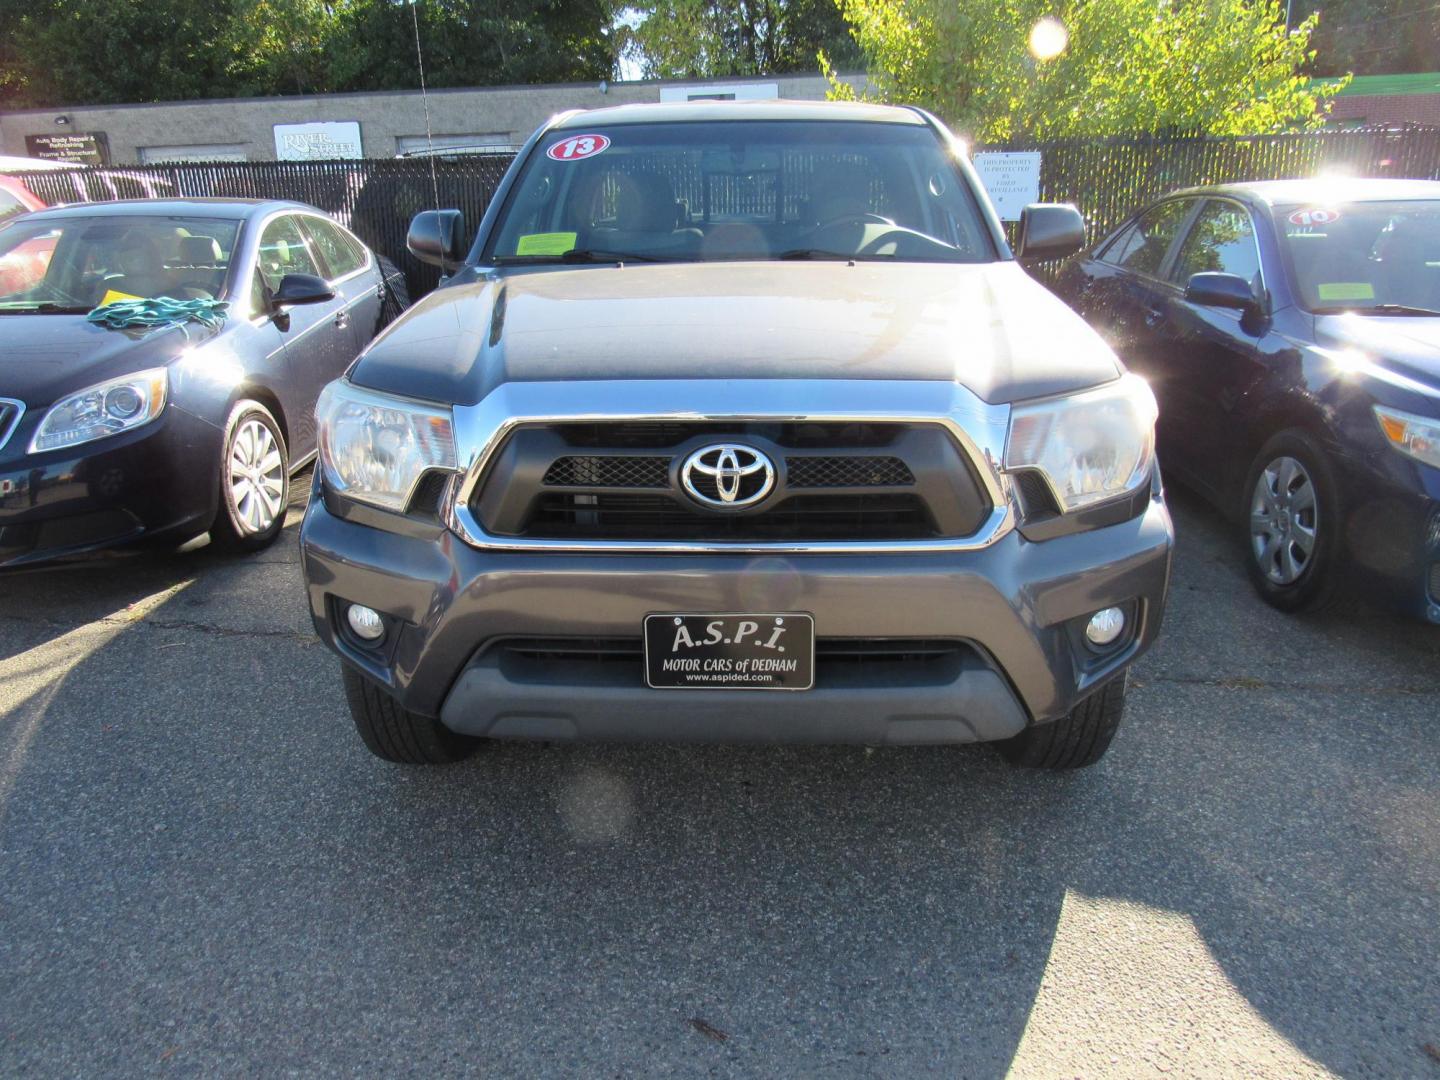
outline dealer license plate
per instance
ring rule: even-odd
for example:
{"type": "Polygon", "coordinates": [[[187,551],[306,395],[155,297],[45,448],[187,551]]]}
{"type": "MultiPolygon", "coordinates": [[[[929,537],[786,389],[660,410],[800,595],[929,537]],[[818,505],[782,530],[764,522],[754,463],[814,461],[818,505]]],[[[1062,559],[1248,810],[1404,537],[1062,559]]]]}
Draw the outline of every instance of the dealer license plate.
{"type": "Polygon", "coordinates": [[[651,688],[787,690],[807,690],[814,685],[814,619],[805,613],[751,614],[710,614],[666,613],[646,615],[644,623],[646,681],[651,688]]]}

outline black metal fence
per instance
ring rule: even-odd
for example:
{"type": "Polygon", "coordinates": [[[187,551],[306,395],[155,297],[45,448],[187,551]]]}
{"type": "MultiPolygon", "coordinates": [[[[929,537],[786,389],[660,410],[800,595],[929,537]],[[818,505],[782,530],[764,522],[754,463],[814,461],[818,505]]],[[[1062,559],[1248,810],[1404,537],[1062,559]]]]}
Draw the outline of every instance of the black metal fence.
{"type": "Polygon", "coordinates": [[[981,151],[1041,151],[1040,198],[1046,201],[1074,202],[1084,215],[1092,240],[1098,240],[1140,207],[1177,187],[1240,181],[1309,178],[1329,171],[1359,177],[1440,178],[1440,128],[1411,128],[1399,130],[1346,130],[1244,137],[1122,137],[997,145],[976,148],[981,151]]]}
{"type": "Polygon", "coordinates": [[[209,197],[287,199],[311,204],[331,214],[351,228],[370,248],[394,261],[404,273],[414,298],[436,287],[439,271],[411,257],[404,246],[410,219],[420,210],[438,207],[462,209],[470,229],[477,225],[513,154],[480,154],[434,161],[433,180],[430,160],[392,159],[313,162],[261,162],[155,165],[97,170],[58,170],[23,174],[26,186],[48,203],[95,201],[119,198],[209,197]]]}
{"type": "MultiPolygon", "coordinates": [[[[431,290],[439,273],[409,256],[404,243],[409,220],[417,211],[436,206],[461,209],[473,230],[513,157],[505,152],[435,160],[414,159],[384,159],[355,161],[186,164],[29,173],[24,182],[49,203],[137,197],[200,196],[283,198],[309,203],[336,216],[376,251],[390,258],[405,272],[413,297],[431,290]]],[[[1245,137],[1123,137],[985,146],[976,150],[1041,151],[1040,198],[1075,203],[1085,216],[1093,239],[1102,236],[1142,204],[1176,187],[1228,181],[1303,178],[1332,170],[1360,177],[1440,178],[1440,127],[1397,130],[1352,130],[1245,137]]]]}

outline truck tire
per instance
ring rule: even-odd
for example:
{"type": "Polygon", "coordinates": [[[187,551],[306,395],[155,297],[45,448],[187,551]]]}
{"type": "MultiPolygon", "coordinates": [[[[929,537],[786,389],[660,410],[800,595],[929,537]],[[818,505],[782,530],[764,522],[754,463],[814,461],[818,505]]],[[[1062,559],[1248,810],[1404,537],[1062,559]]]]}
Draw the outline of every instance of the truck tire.
{"type": "Polygon", "coordinates": [[[368,749],[376,756],[386,761],[404,764],[445,764],[461,760],[473,752],[479,740],[456,734],[436,720],[410,712],[402,707],[376,685],[346,664],[342,663],[342,676],[347,700],[356,729],[368,749]]]}
{"type": "Polygon", "coordinates": [[[1123,714],[1127,676],[1123,674],[1076,705],[1069,714],[1050,723],[1034,725],[1019,735],[1000,744],[1001,752],[1014,764],[1029,768],[1060,770],[1083,768],[1098,762],[1104,755],[1115,734],[1123,714]]]}

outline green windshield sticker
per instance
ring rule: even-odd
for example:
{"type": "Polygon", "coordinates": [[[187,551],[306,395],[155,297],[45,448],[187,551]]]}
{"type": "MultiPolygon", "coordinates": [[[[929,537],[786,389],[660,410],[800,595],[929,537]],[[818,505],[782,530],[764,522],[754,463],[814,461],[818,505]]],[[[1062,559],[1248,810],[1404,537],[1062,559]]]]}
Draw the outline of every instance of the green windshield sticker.
{"type": "Polygon", "coordinates": [[[574,248],[577,237],[577,232],[555,232],[522,235],[518,240],[516,254],[520,256],[543,255],[563,255],[574,248]]]}
{"type": "Polygon", "coordinates": [[[1320,300],[1327,301],[1348,301],[1371,300],[1375,298],[1374,288],[1370,283],[1360,282],[1351,283],[1318,283],[1318,295],[1320,300]]]}

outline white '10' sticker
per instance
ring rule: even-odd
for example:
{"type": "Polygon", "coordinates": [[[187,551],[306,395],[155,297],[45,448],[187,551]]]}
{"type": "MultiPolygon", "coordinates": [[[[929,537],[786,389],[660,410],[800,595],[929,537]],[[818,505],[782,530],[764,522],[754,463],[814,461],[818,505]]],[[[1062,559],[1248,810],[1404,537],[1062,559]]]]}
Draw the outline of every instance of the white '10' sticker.
{"type": "Polygon", "coordinates": [[[549,147],[546,155],[554,160],[565,162],[581,160],[600,154],[610,146],[610,138],[600,134],[585,134],[567,138],[549,147]]]}

